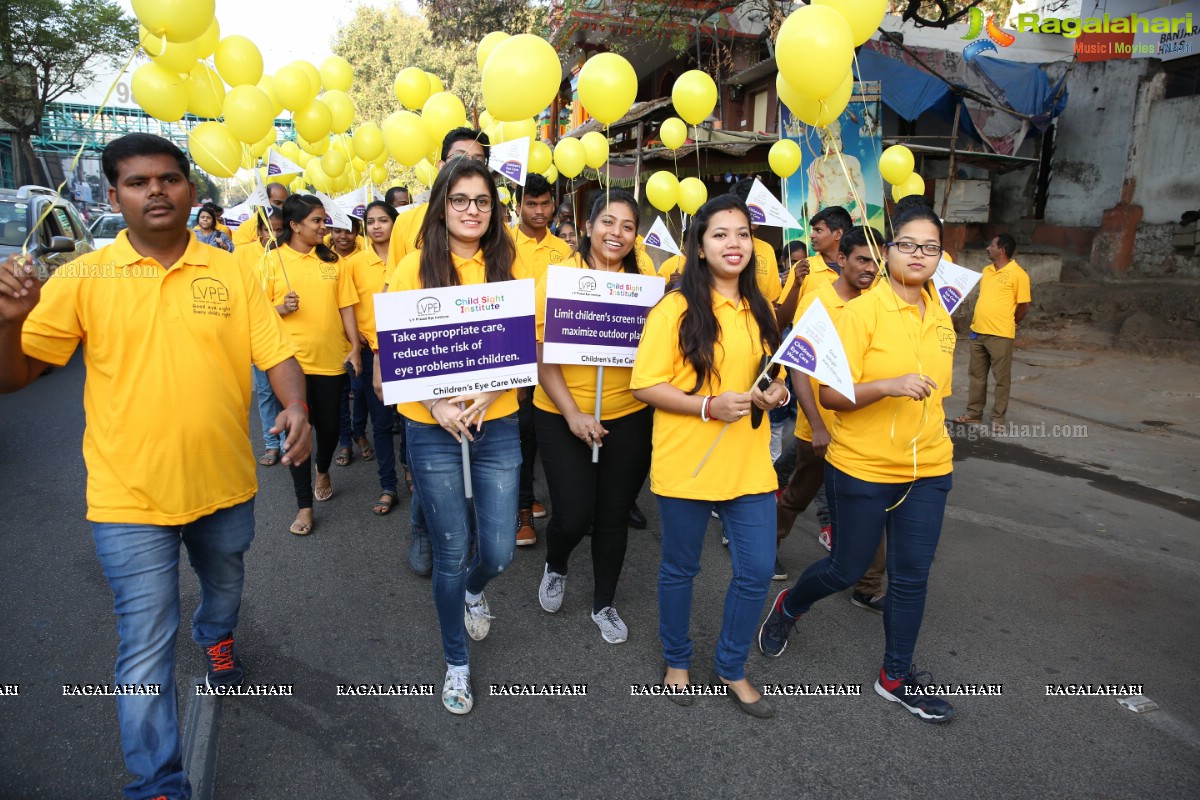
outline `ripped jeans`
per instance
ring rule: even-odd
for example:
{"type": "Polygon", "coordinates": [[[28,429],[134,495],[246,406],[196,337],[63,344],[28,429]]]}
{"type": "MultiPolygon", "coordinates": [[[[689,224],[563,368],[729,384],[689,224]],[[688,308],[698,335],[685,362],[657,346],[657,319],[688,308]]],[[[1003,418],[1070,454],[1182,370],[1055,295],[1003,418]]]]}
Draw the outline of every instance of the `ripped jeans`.
{"type": "Polygon", "coordinates": [[[518,418],[516,413],[483,423],[482,431],[471,431],[476,440],[470,443],[470,462],[474,496],[473,505],[465,499],[461,445],[439,425],[424,424],[405,419],[409,465],[431,544],[433,562],[432,589],[447,665],[460,666],[468,665],[467,639],[464,621],[465,592],[482,593],[488,582],[506,569],[513,559],[517,526],[519,476],[522,462],[518,418]],[[472,537],[477,541],[474,557],[468,562],[472,537]]]}

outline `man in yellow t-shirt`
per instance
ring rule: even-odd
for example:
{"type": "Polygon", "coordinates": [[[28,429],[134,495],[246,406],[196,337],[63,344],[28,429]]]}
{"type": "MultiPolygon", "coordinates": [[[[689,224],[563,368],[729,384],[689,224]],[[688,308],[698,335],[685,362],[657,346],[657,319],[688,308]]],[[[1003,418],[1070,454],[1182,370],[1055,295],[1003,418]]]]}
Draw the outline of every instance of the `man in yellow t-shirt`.
{"type": "Polygon", "coordinates": [[[841,206],[830,206],[821,210],[809,220],[809,236],[812,249],[817,251],[808,258],[809,270],[803,277],[802,282],[797,281],[798,272],[794,270],[790,273],[782,290],[778,304],[778,314],[781,321],[792,319],[797,305],[808,294],[814,292],[821,282],[835,283],[840,275],[837,267],[840,242],[843,235],[854,226],[849,213],[841,206]]]}
{"type": "MultiPolygon", "coordinates": [[[[256,213],[240,224],[233,234],[232,239],[235,249],[245,245],[254,243],[258,238],[258,214],[256,213]]],[[[270,203],[277,211],[281,211],[284,203],[289,195],[288,189],[280,183],[272,182],[265,187],[270,203]]]]}
{"type": "Polygon", "coordinates": [[[994,432],[1005,430],[1007,407],[1010,393],[1012,357],[1016,327],[1027,313],[1031,299],[1029,276],[1014,259],[1017,244],[1010,234],[1000,234],[992,239],[986,250],[993,263],[984,268],[980,284],[980,291],[971,325],[969,375],[970,385],[966,413],[954,420],[961,424],[981,423],[987,396],[987,377],[989,368],[995,381],[991,422],[994,432]]]}
{"type": "Polygon", "coordinates": [[[231,254],[199,243],[186,224],[196,193],[185,154],[165,138],[134,133],[109,142],[102,156],[111,205],[129,224],[113,243],[61,267],[40,287],[28,258],[13,255],[0,264],[0,391],[12,392],[32,383],[50,364],[64,366],[81,343],[85,368],[83,452],[87,469],[87,514],[101,567],[113,593],[119,639],[114,684],[144,688],[117,698],[123,754],[134,780],[125,790],[132,797],[188,796],[188,783],[181,756],[175,680],[175,646],[180,616],[179,561],[181,540],[200,582],[200,604],[193,620],[193,638],[205,651],[210,689],[240,685],[245,674],[233,648],[244,577],[243,556],[254,536],[255,467],[249,438],[250,362],[265,370],[285,407],[273,423],[277,432],[287,431],[287,462],[307,458],[311,434],[306,407],[304,379],[282,324],[254,279],[231,254]]]}

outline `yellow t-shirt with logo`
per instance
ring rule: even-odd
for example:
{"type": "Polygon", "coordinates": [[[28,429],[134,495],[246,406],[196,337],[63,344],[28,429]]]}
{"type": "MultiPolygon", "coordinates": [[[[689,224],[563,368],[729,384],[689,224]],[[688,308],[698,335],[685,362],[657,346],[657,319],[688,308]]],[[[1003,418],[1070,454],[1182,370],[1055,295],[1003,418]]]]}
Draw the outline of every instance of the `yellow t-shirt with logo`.
{"type": "Polygon", "coordinates": [[[257,487],[248,423],[252,390],[249,363],[266,371],[291,357],[295,351],[277,315],[250,273],[228,252],[200,244],[193,234],[181,259],[168,268],[135,252],[123,230],[113,243],[60,267],[43,287],[40,300],[22,327],[23,353],[52,365],[64,365],[82,342],[86,375],[82,402],[87,422],[82,441],[87,472],[88,519],[93,522],[180,526],[253,497],[257,487]]]}
{"type": "Polygon", "coordinates": [[[570,246],[558,237],[547,231],[541,241],[525,234],[518,225],[508,229],[513,238],[516,251],[516,258],[513,265],[513,273],[514,279],[532,278],[536,281],[544,278],[548,267],[553,264],[565,264],[571,252],[570,246]]]}
{"type": "Polygon", "coordinates": [[[374,348],[376,340],[374,305],[374,295],[382,292],[387,279],[386,263],[375,251],[374,247],[367,247],[346,260],[346,265],[358,296],[358,301],[353,308],[359,332],[374,348]]]}
{"type": "MultiPolygon", "coordinates": [[[[705,423],[698,415],[678,414],[655,409],[650,487],[654,493],[670,497],[717,501],[777,490],[778,482],[770,456],[770,425],[765,419],[756,430],[751,426],[750,414],[730,425],[697,476],[692,475],[726,424],[715,419],[705,423]]],[[[668,383],[688,393],[694,387],[697,375],[679,348],[679,326],[688,305],[680,292],[668,292],[648,315],[630,383],[631,390],[668,383]]],[[[713,291],[712,301],[720,332],[714,351],[716,372],[695,396],[718,395],[726,391],[747,392],[757,373],[764,348],[757,323],[744,299],[738,304],[713,291]]]]}
{"type": "MultiPolygon", "coordinates": [[[[801,285],[798,297],[798,302],[815,289],[818,284],[818,278],[832,284],[838,279],[839,273],[829,268],[820,254],[814,254],[808,257],[809,265],[809,272],[801,285]]],[[[788,275],[781,292],[781,297],[786,297],[791,291],[795,282],[795,271],[790,269],[788,275]]]]}
{"type": "Polygon", "coordinates": [[[769,244],[755,237],[753,242],[756,282],[760,290],[767,299],[773,303],[777,301],[781,293],[781,286],[775,251],[769,244]]]}
{"type": "Polygon", "coordinates": [[[658,274],[670,281],[673,275],[682,275],[683,270],[686,263],[686,258],[682,255],[672,255],[663,262],[660,266],[658,274]]]}
{"type": "Polygon", "coordinates": [[[1014,259],[1000,269],[991,264],[984,268],[980,282],[980,290],[970,328],[977,333],[1015,339],[1016,328],[1015,311],[1017,304],[1031,302],[1030,278],[1024,269],[1014,259]]]}
{"type": "Polygon", "coordinates": [[[952,471],[953,444],[945,427],[943,400],[950,395],[955,337],[952,321],[937,297],[925,294],[926,310],[923,319],[916,305],[908,304],[894,292],[890,280],[883,280],[846,305],[835,324],[845,350],[853,382],[857,384],[914,373],[927,375],[938,387],[924,403],[905,397],[885,397],[867,407],[838,414],[836,434],[827,451],[826,462],[860,480],[879,483],[904,483],[919,478],[943,476],[952,471]]]}
{"type": "MultiPolygon", "coordinates": [[[[387,280],[388,292],[417,290],[424,288],[420,276],[420,249],[405,256],[387,280]]],[[[468,260],[451,253],[451,257],[459,276],[460,285],[487,284],[483,253],[480,249],[468,260]]],[[[507,389],[488,408],[484,416],[485,421],[496,419],[517,412],[518,402],[515,389],[507,389]]],[[[396,408],[401,415],[418,423],[438,424],[422,402],[414,401],[406,403],[397,404],[396,408]]]]}
{"type": "Polygon", "coordinates": [[[258,219],[257,214],[251,216],[240,224],[235,230],[231,238],[235,248],[236,249],[252,243],[258,242],[258,232],[257,227],[258,219]]]}
{"type": "MultiPolygon", "coordinates": [[[[835,290],[833,283],[821,282],[816,289],[799,302],[792,324],[795,325],[818,297],[835,324],[847,304],[835,290]]],[[[832,435],[836,425],[836,414],[819,403],[819,382],[810,376],[802,376],[809,380],[820,417],[827,431],[832,435]]],[[[811,443],[813,435],[808,419],[801,409],[797,415],[795,430],[795,437],[811,443]]]]}
{"type": "Polygon", "coordinates": [[[390,272],[396,268],[404,257],[417,250],[417,239],[428,209],[428,203],[423,203],[418,205],[410,206],[407,210],[400,212],[393,224],[387,262],[387,266],[390,272]]]}
{"type": "Polygon", "coordinates": [[[324,262],[318,257],[315,249],[303,255],[286,244],[278,248],[283,268],[268,275],[266,291],[272,305],[277,307],[282,304],[290,289],[300,297],[298,310],[281,318],[297,349],[297,358],[305,374],[331,376],[344,374],[344,362],[350,351],[339,309],[355,306],[359,299],[348,269],[344,261],[324,262]]]}
{"type": "MultiPolygon", "coordinates": [[[[629,367],[605,366],[601,403],[601,419],[615,419],[643,409],[646,405],[634,398],[629,386],[633,370],[629,367]]],[[[568,389],[580,411],[587,414],[594,414],[596,389],[597,367],[571,364],[559,364],[560,368],[568,389]]],[[[535,301],[536,319],[536,335],[538,343],[544,341],[547,282],[547,278],[545,274],[537,280],[535,301]]],[[[550,413],[562,414],[540,383],[534,390],[534,406],[550,413]]],[[[575,253],[562,265],[585,269],[581,256],[575,253]]]]}

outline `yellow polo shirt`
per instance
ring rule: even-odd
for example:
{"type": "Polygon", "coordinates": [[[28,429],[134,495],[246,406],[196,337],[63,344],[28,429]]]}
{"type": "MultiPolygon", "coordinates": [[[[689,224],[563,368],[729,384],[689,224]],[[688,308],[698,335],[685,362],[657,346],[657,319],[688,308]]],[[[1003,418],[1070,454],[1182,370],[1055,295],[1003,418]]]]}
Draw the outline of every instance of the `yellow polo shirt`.
{"type": "Polygon", "coordinates": [[[756,281],[760,290],[767,299],[773,303],[777,301],[781,293],[781,286],[775,250],[767,243],[755,237],[753,241],[756,281]]]}
{"type": "Polygon", "coordinates": [[[409,206],[409,210],[399,213],[393,225],[387,262],[387,266],[390,271],[395,269],[406,255],[417,250],[416,240],[428,209],[428,203],[423,203],[419,205],[409,206]]]}
{"type": "MultiPolygon", "coordinates": [[[[792,324],[795,325],[816,299],[820,299],[835,325],[847,303],[836,291],[832,283],[820,282],[815,291],[811,292],[799,302],[792,324]]],[[[804,376],[809,380],[820,417],[829,433],[833,434],[836,423],[836,414],[819,403],[819,382],[810,376],[804,376]]],[[[794,436],[807,442],[812,442],[812,427],[801,409],[798,413],[794,436]]]]}
{"type": "Polygon", "coordinates": [[[513,279],[532,278],[536,280],[543,279],[550,264],[565,264],[571,252],[571,247],[558,237],[547,231],[543,239],[539,241],[523,233],[518,225],[508,229],[513,238],[516,249],[516,258],[513,265],[513,279]]]}
{"type": "MultiPolygon", "coordinates": [[[[424,288],[420,276],[420,249],[407,254],[387,279],[388,292],[417,290],[424,288]]],[[[481,250],[469,259],[464,259],[452,253],[451,257],[459,275],[460,285],[486,284],[486,268],[481,250]]],[[[488,408],[485,415],[485,421],[499,418],[517,412],[518,404],[515,388],[503,392],[488,408]]],[[[415,422],[427,424],[438,424],[422,402],[416,401],[396,405],[399,413],[415,422]]]]}
{"type": "Polygon", "coordinates": [[[251,276],[231,254],[199,243],[193,234],[181,260],[167,268],[135,251],[123,230],[111,244],[59,268],[42,289],[41,299],[22,327],[22,350],[29,356],[54,365],[65,365],[78,345],[83,343],[86,374],[83,403],[87,423],[82,440],[87,476],[88,519],[93,522],[179,526],[252,498],[258,489],[247,421],[252,393],[249,363],[267,371],[295,353],[278,317],[251,276]]]}
{"type": "MultiPolygon", "coordinates": [[[[629,387],[632,371],[630,367],[605,366],[601,403],[601,419],[616,419],[647,407],[634,397],[629,387]]],[[[589,414],[595,413],[597,367],[584,365],[560,364],[560,368],[568,389],[580,411],[589,414]]],[[[547,276],[543,273],[536,283],[536,336],[538,342],[544,342],[547,276]]],[[[534,406],[550,413],[562,414],[540,383],[534,390],[534,406]]],[[[577,253],[561,264],[577,268],[584,268],[581,256],[577,253]]]]}
{"type": "Polygon", "coordinates": [[[241,247],[258,241],[258,234],[257,229],[258,217],[256,212],[237,227],[232,236],[232,241],[236,249],[241,247]]]}
{"type": "MultiPolygon", "coordinates": [[[[770,426],[766,420],[756,429],[752,428],[749,415],[731,424],[697,476],[692,475],[726,424],[715,419],[704,423],[699,416],[677,414],[655,409],[650,487],[654,493],[670,497],[717,501],[777,490],[778,484],[770,456],[770,426]]],[[[714,351],[716,372],[696,396],[718,395],[726,391],[747,392],[756,375],[764,348],[757,323],[744,299],[738,306],[714,291],[711,297],[720,332],[714,351]]],[[[679,326],[688,305],[680,292],[668,292],[648,316],[630,384],[631,389],[648,388],[665,382],[690,393],[697,376],[679,348],[679,326]]]]}
{"type": "Polygon", "coordinates": [[[641,275],[656,276],[658,273],[651,258],[643,248],[635,247],[634,251],[637,267],[641,275]]]}
{"type": "Polygon", "coordinates": [[[944,424],[943,400],[950,395],[953,358],[956,337],[951,319],[936,296],[925,295],[926,310],[923,319],[915,305],[908,304],[894,292],[890,280],[882,281],[847,304],[835,323],[846,353],[853,382],[857,384],[914,373],[927,375],[938,387],[924,403],[908,398],[886,397],[862,409],[838,413],[837,431],[825,455],[828,464],[861,480],[879,483],[905,483],[917,478],[941,476],[952,472],[953,445],[944,424]]]}
{"type": "Polygon", "coordinates": [[[1014,259],[1000,269],[990,264],[984,268],[980,282],[980,292],[976,303],[971,329],[977,333],[1015,339],[1016,328],[1015,311],[1017,304],[1031,302],[1030,277],[1014,259]]]}
{"type": "Polygon", "coordinates": [[[299,309],[281,318],[297,350],[297,358],[305,374],[312,375],[334,376],[344,374],[344,363],[350,351],[339,309],[355,306],[359,299],[348,269],[344,261],[324,262],[318,257],[315,249],[303,255],[286,244],[277,248],[283,265],[280,271],[272,271],[267,278],[266,292],[273,307],[282,304],[290,288],[299,296],[299,309]]]}
{"type": "Polygon", "coordinates": [[[386,262],[378,256],[372,246],[358,252],[346,260],[346,268],[350,275],[358,296],[358,301],[353,308],[359,332],[373,347],[377,347],[376,338],[374,306],[374,295],[382,292],[387,279],[386,262]]]}
{"type": "MultiPolygon", "coordinates": [[[[840,274],[828,267],[820,253],[808,257],[810,270],[808,274],[801,285],[798,300],[802,299],[809,293],[815,290],[817,283],[817,278],[823,279],[832,285],[838,278],[840,274]]],[[[795,282],[795,274],[794,270],[789,269],[787,278],[783,286],[780,297],[786,297],[791,291],[795,282]]]]}

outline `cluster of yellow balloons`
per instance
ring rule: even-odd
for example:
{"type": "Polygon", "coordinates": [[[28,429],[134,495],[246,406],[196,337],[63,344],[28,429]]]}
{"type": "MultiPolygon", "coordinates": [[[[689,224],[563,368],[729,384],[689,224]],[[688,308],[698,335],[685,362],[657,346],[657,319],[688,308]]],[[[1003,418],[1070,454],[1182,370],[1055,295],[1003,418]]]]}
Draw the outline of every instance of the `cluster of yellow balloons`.
{"type": "Polygon", "coordinates": [[[780,99],[798,119],[813,127],[825,127],[840,115],[849,101],[853,85],[852,63],[855,48],[867,41],[879,26],[887,10],[887,0],[813,0],[811,5],[803,6],[789,15],[780,28],[775,44],[776,60],[778,65],[777,92],[780,99]]]}
{"type": "Polygon", "coordinates": [[[695,177],[689,177],[679,181],[674,173],[660,169],[649,176],[645,189],[646,198],[655,208],[663,212],[668,212],[677,205],[686,214],[695,214],[708,198],[707,188],[703,182],[695,177]]]}
{"type": "Polygon", "coordinates": [[[922,195],[926,192],[924,182],[920,175],[914,172],[915,160],[912,152],[905,145],[893,145],[882,152],[879,162],[880,175],[892,186],[892,198],[897,202],[904,197],[912,195],[922,195]]]}

